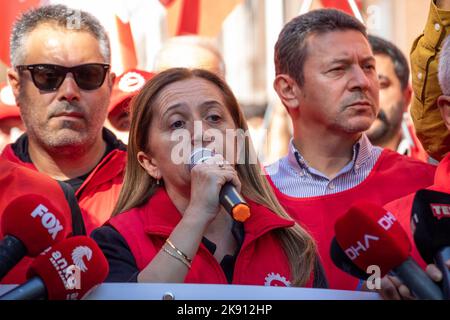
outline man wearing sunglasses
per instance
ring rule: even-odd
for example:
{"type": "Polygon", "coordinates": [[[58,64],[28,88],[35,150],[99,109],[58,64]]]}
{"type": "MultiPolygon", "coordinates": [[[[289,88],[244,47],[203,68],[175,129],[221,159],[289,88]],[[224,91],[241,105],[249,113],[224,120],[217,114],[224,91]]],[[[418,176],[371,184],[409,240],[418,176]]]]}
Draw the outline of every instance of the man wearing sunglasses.
{"type": "Polygon", "coordinates": [[[38,8],[23,14],[16,22],[13,28],[10,45],[10,51],[12,67],[7,73],[27,131],[17,142],[6,147],[2,155],[9,160],[44,173],[57,180],[69,183],[76,193],[83,215],[88,233],[108,219],[120,190],[126,156],[125,147],[113,134],[103,127],[107,112],[114,76],[110,71],[110,51],[109,40],[105,31],[96,18],[86,12],[72,10],[62,5],[52,5],[38,8]]]}

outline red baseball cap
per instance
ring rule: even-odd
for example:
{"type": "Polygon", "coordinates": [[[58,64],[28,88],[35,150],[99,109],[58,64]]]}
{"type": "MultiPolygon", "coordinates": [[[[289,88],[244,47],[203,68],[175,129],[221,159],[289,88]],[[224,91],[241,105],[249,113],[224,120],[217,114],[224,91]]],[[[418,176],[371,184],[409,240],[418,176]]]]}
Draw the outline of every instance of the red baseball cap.
{"type": "Polygon", "coordinates": [[[128,107],[130,101],[139,91],[143,87],[147,80],[151,79],[153,77],[154,73],[144,71],[142,70],[132,69],[125,72],[118,77],[116,79],[113,87],[110,104],[108,110],[108,117],[112,116],[116,114],[120,111],[128,107]]]}
{"type": "Polygon", "coordinates": [[[5,83],[1,83],[0,86],[0,120],[2,120],[12,118],[20,118],[20,111],[16,104],[15,98],[13,94],[11,86],[5,83]]]}

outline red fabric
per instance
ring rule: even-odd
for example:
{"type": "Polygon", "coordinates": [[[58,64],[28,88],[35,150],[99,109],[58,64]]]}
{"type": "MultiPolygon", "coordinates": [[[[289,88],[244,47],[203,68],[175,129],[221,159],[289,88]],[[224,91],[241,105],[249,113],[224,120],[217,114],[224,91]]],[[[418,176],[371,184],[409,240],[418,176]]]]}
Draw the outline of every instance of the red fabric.
{"type": "Polygon", "coordinates": [[[57,209],[52,202],[51,195],[45,196],[34,194],[27,194],[16,198],[9,202],[2,214],[2,219],[1,228],[2,234],[13,236],[21,241],[26,248],[28,255],[34,257],[38,255],[43,251],[54,244],[64,239],[67,235],[67,226],[71,222],[66,220],[65,214],[57,209]],[[55,227],[56,233],[48,232],[55,227]]]}
{"type": "Polygon", "coordinates": [[[120,18],[116,16],[115,18],[117,29],[120,46],[123,69],[127,69],[136,68],[137,64],[137,57],[130,24],[129,22],[123,22],[120,18]]]}
{"type": "Polygon", "coordinates": [[[197,34],[199,33],[200,13],[200,0],[184,0],[182,6],[182,10],[177,31],[177,36],[182,35],[197,34]]]}
{"type": "Polygon", "coordinates": [[[419,160],[424,162],[428,162],[429,158],[429,156],[426,152],[418,138],[415,132],[414,128],[412,124],[411,124],[409,125],[408,126],[408,130],[412,138],[414,144],[411,148],[411,153],[410,157],[414,159],[419,160]]]}
{"type": "Polygon", "coordinates": [[[354,202],[362,199],[373,202],[381,206],[393,200],[432,184],[436,167],[398,154],[392,151],[384,150],[368,177],[361,183],[355,187],[345,191],[330,195],[307,198],[295,198],[284,195],[274,186],[273,182],[269,179],[280,202],[296,221],[305,227],[316,240],[331,289],[356,290],[359,281],[335,267],[330,257],[330,246],[334,233],[334,225],[337,219],[347,211],[354,202]]]}
{"type": "Polygon", "coordinates": [[[0,22],[0,58],[1,62],[8,66],[10,65],[9,52],[9,42],[13,24],[16,19],[20,14],[33,7],[37,7],[41,0],[22,0],[20,1],[2,1],[1,4],[2,12],[0,22]]]}
{"type": "Polygon", "coordinates": [[[131,69],[126,71],[115,79],[111,96],[110,103],[108,109],[108,115],[109,117],[116,114],[121,112],[124,109],[128,109],[128,105],[131,100],[140,90],[145,84],[149,80],[154,76],[154,73],[136,69],[131,69]]]}
{"type": "MultiPolygon", "coordinates": [[[[345,12],[353,16],[353,12],[347,0],[321,0],[322,4],[325,8],[335,8],[345,12]]],[[[362,5],[361,0],[357,0],[355,1],[359,9],[360,11],[362,7],[362,5]]]]}
{"type": "MultiPolygon", "coordinates": [[[[39,194],[45,197],[51,196],[52,204],[58,212],[63,213],[66,221],[71,221],[71,211],[64,195],[63,191],[57,182],[45,175],[22,167],[0,158],[0,195],[0,224],[1,222],[3,213],[10,202],[20,196],[30,194],[39,194]]],[[[12,269],[1,281],[2,284],[17,284],[22,283],[26,280],[25,276],[26,272],[33,259],[25,257],[21,262],[12,269]]],[[[71,227],[71,223],[67,223],[68,234],[72,232],[71,227]]],[[[5,237],[0,231],[0,238],[5,237]]]]}
{"type": "Polygon", "coordinates": [[[38,276],[42,279],[47,289],[47,296],[49,300],[76,300],[80,299],[95,286],[103,282],[107,277],[109,270],[109,266],[107,261],[101,250],[94,240],[86,236],[78,236],[66,239],[56,244],[48,251],[34,260],[27,274],[27,278],[38,276]],[[68,271],[68,267],[75,265],[79,267],[80,271],[78,279],[76,278],[77,273],[68,271]],[[72,274],[75,281],[71,281],[72,274]]]}
{"type": "Polygon", "coordinates": [[[378,205],[365,201],[355,202],[352,206],[342,217],[338,218],[335,224],[335,229],[336,239],[342,249],[347,252],[349,250],[352,262],[362,270],[366,270],[370,265],[378,265],[383,276],[402,263],[409,257],[411,249],[411,244],[406,233],[398,221],[396,221],[392,214],[388,212],[378,205]],[[353,251],[351,248],[357,248],[353,251]]]}
{"type": "MultiPolygon", "coordinates": [[[[414,240],[410,226],[411,212],[415,194],[414,192],[408,195],[393,201],[385,205],[385,209],[391,212],[395,215],[407,232],[410,241],[414,244],[414,240]]],[[[441,161],[436,171],[433,185],[428,187],[427,189],[448,193],[450,193],[450,153],[441,161]]],[[[425,261],[421,258],[420,254],[415,246],[413,246],[412,256],[424,270],[426,266],[425,261]]]]}
{"type": "MultiPolygon", "coordinates": [[[[121,150],[116,149],[107,155],[97,166],[84,182],[82,186],[76,191],[76,196],[81,210],[87,233],[89,235],[91,231],[100,226],[109,219],[118,198],[122,184],[126,161],[126,152],[121,150]]],[[[37,168],[31,163],[22,162],[15,154],[10,144],[3,151],[2,156],[9,161],[14,162],[31,169],[37,171],[37,168]]]]}
{"type": "MultiPolygon", "coordinates": [[[[281,228],[293,226],[293,222],[279,217],[266,208],[262,206],[249,201],[252,214],[250,218],[244,223],[245,239],[236,261],[232,283],[246,285],[273,285],[281,286],[285,285],[283,279],[290,280],[290,272],[289,263],[280,243],[272,231],[281,228]]],[[[171,201],[164,189],[160,189],[144,206],[132,209],[113,218],[109,222],[124,238],[129,246],[135,258],[139,270],[144,269],[159,251],[164,243],[180,220],[181,215],[171,201]]],[[[228,284],[224,273],[218,262],[202,243],[193,261],[192,266],[186,277],[185,282],[189,283],[228,284]]],[[[312,281],[307,285],[312,287],[312,281]]]]}

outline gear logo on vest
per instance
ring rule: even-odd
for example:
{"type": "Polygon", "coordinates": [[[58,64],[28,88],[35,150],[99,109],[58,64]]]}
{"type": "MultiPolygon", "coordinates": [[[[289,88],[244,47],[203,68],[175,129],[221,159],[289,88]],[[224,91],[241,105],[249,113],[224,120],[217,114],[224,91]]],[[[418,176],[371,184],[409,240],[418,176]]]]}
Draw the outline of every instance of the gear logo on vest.
{"type": "Polygon", "coordinates": [[[273,273],[269,273],[265,278],[265,282],[264,285],[267,286],[286,287],[292,286],[291,285],[291,283],[283,276],[282,276],[278,273],[277,273],[271,272],[273,273]]]}
{"type": "Polygon", "coordinates": [[[145,83],[145,79],[144,78],[141,74],[134,72],[129,72],[123,76],[120,80],[118,86],[118,87],[121,91],[131,93],[129,92],[134,92],[140,90],[145,83]]]}
{"type": "Polygon", "coordinates": [[[83,260],[84,257],[87,257],[87,261],[90,261],[92,257],[92,251],[89,247],[85,246],[78,246],[73,250],[72,255],[72,259],[74,263],[82,272],[86,272],[87,268],[83,260]]]}

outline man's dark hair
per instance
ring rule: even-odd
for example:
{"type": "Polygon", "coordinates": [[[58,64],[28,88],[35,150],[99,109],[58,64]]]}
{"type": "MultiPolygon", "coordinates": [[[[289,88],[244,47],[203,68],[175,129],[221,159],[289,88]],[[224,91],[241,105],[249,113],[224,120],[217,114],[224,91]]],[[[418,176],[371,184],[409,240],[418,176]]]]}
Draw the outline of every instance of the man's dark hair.
{"type": "Polygon", "coordinates": [[[341,11],[333,9],[321,9],[311,11],[307,13],[296,17],[286,24],[282,30],[275,46],[275,51],[274,55],[276,74],[286,74],[290,76],[301,86],[304,84],[304,76],[303,67],[308,53],[307,40],[308,36],[315,34],[322,34],[335,31],[357,30],[367,38],[366,27],[357,19],[341,11]]]}
{"type": "Polygon", "coordinates": [[[406,58],[399,48],[392,43],[386,40],[374,35],[369,35],[368,39],[371,46],[374,54],[382,54],[388,56],[391,60],[394,66],[395,73],[400,82],[402,91],[408,87],[410,71],[409,66],[406,58]]]}

